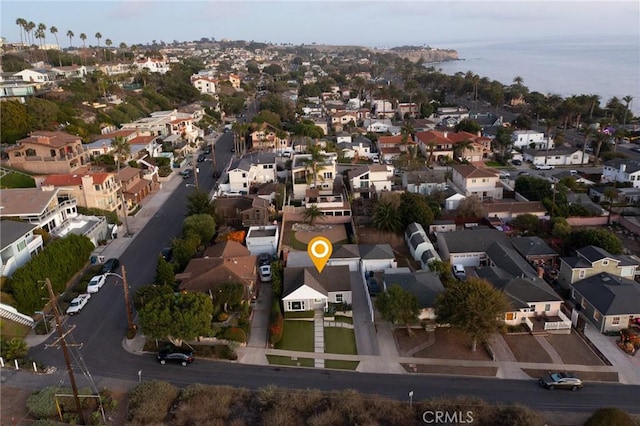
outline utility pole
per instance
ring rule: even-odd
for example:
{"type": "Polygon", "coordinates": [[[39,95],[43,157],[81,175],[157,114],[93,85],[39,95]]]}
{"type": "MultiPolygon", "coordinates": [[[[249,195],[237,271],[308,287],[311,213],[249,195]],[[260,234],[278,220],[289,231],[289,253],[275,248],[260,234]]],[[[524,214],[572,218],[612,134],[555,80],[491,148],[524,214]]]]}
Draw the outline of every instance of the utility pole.
{"type": "Polygon", "coordinates": [[[129,299],[129,290],[128,283],[126,277],[126,273],[124,265],[121,266],[124,291],[124,296],[125,300],[126,310],[128,326],[128,330],[133,330],[134,325],[133,324],[131,307],[129,299]]]}
{"type": "Polygon", "coordinates": [[[65,333],[63,333],[61,323],[61,317],[56,299],[49,278],[46,278],[46,284],[53,307],[56,324],[56,328],[58,335],[58,340],[61,344],[62,349],[67,369],[78,414],[80,418],[80,424],[86,424],[78,394],[77,387],[70,360],[68,349],[65,338],[65,333]]]}

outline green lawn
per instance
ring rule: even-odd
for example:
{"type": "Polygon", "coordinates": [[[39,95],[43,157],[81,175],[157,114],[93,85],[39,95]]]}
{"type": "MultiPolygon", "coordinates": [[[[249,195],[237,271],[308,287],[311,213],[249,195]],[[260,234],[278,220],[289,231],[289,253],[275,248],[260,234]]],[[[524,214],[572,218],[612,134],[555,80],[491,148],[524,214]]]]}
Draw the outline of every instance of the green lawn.
{"type": "Polygon", "coordinates": [[[7,174],[0,179],[0,188],[6,189],[13,188],[36,188],[35,181],[32,177],[24,174],[12,172],[7,174]]]}
{"type": "Polygon", "coordinates": [[[324,327],[325,347],[325,353],[331,353],[351,355],[357,355],[357,351],[355,339],[355,335],[353,329],[342,328],[338,327],[324,327]]]}
{"type": "Polygon", "coordinates": [[[359,361],[354,361],[334,360],[325,360],[325,368],[338,369],[351,370],[355,370],[359,364],[359,361]]]}
{"type": "Polygon", "coordinates": [[[336,313],[334,319],[335,317],[335,322],[340,322],[344,323],[353,324],[353,318],[351,317],[339,315],[340,314],[336,313]]]}
{"type": "Polygon", "coordinates": [[[314,352],[314,343],[313,339],[314,331],[314,325],[312,321],[286,320],[285,319],[282,339],[275,346],[276,349],[306,352],[314,352]]]}
{"type": "Polygon", "coordinates": [[[299,358],[296,360],[292,360],[291,357],[271,355],[267,355],[267,358],[270,364],[275,365],[298,366],[298,362],[302,367],[315,367],[314,359],[310,358],[299,358]]]}

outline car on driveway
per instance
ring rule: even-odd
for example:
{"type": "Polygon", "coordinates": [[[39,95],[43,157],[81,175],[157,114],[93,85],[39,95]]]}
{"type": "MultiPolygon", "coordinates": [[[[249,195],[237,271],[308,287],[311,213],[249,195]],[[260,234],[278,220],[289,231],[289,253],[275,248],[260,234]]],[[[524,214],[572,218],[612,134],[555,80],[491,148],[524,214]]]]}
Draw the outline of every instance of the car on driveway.
{"type": "Polygon", "coordinates": [[[88,282],[86,291],[88,292],[86,293],[97,293],[105,283],[106,279],[105,275],[97,275],[93,277],[92,277],[90,281],[88,282]]]}
{"type": "Polygon", "coordinates": [[[101,274],[110,273],[114,272],[119,266],[119,260],[116,258],[109,258],[103,265],[101,272],[101,274]]]}
{"type": "Polygon", "coordinates": [[[263,265],[259,267],[259,273],[261,281],[262,282],[271,282],[272,278],[271,267],[270,265],[263,265]]]}
{"type": "Polygon", "coordinates": [[[66,311],[67,315],[74,315],[80,312],[88,302],[91,296],[92,295],[88,294],[82,294],[73,299],[70,304],[66,311]]]}
{"type": "Polygon", "coordinates": [[[541,165],[536,165],[536,169],[539,170],[550,170],[554,169],[554,167],[553,165],[539,164],[541,165]]]}
{"type": "Polygon", "coordinates": [[[259,266],[265,265],[269,265],[270,264],[272,260],[272,256],[268,253],[262,253],[258,255],[258,262],[259,266]]]}
{"type": "Polygon", "coordinates": [[[547,389],[552,390],[556,388],[563,389],[569,389],[575,391],[582,388],[583,384],[581,380],[571,373],[563,372],[550,372],[545,375],[539,379],[539,384],[547,389]]]}
{"type": "Polygon", "coordinates": [[[174,363],[178,363],[185,367],[194,361],[194,356],[193,352],[189,349],[177,348],[173,346],[168,346],[158,351],[157,358],[160,364],[164,365],[169,362],[174,363]]]}
{"type": "Polygon", "coordinates": [[[522,161],[520,160],[514,159],[513,161],[512,159],[512,164],[517,165],[522,165],[522,161]]]}

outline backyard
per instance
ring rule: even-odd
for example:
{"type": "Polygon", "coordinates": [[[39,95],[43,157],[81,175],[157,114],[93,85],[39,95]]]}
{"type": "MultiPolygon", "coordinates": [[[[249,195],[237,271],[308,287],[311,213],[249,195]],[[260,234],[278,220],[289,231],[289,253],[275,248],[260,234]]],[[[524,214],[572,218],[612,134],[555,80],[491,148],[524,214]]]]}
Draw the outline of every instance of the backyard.
{"type": "Polygon", "coordinates": [[[390,244],[394,252],[399,267],[405,267],[409,266],[414,270],[421,268],[419,262],[415,262],[412,257],[402,234],[383,231],[376,229],[363,226],[359,226],[356,230],[358,244],[390,244]]]}

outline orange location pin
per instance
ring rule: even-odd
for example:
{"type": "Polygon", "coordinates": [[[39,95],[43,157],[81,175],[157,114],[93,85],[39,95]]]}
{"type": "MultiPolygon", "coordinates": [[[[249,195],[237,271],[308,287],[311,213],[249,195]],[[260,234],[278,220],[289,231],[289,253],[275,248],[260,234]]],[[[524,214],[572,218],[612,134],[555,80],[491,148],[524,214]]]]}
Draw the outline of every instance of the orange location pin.
{"type": "Polygon", "coordinates": [[[309,242],[308,247],[308,253],[317,270],[321,273],[325,266],[332,253],[332,244],[327,238],[319,236],[314,238],[309,242]]]}

